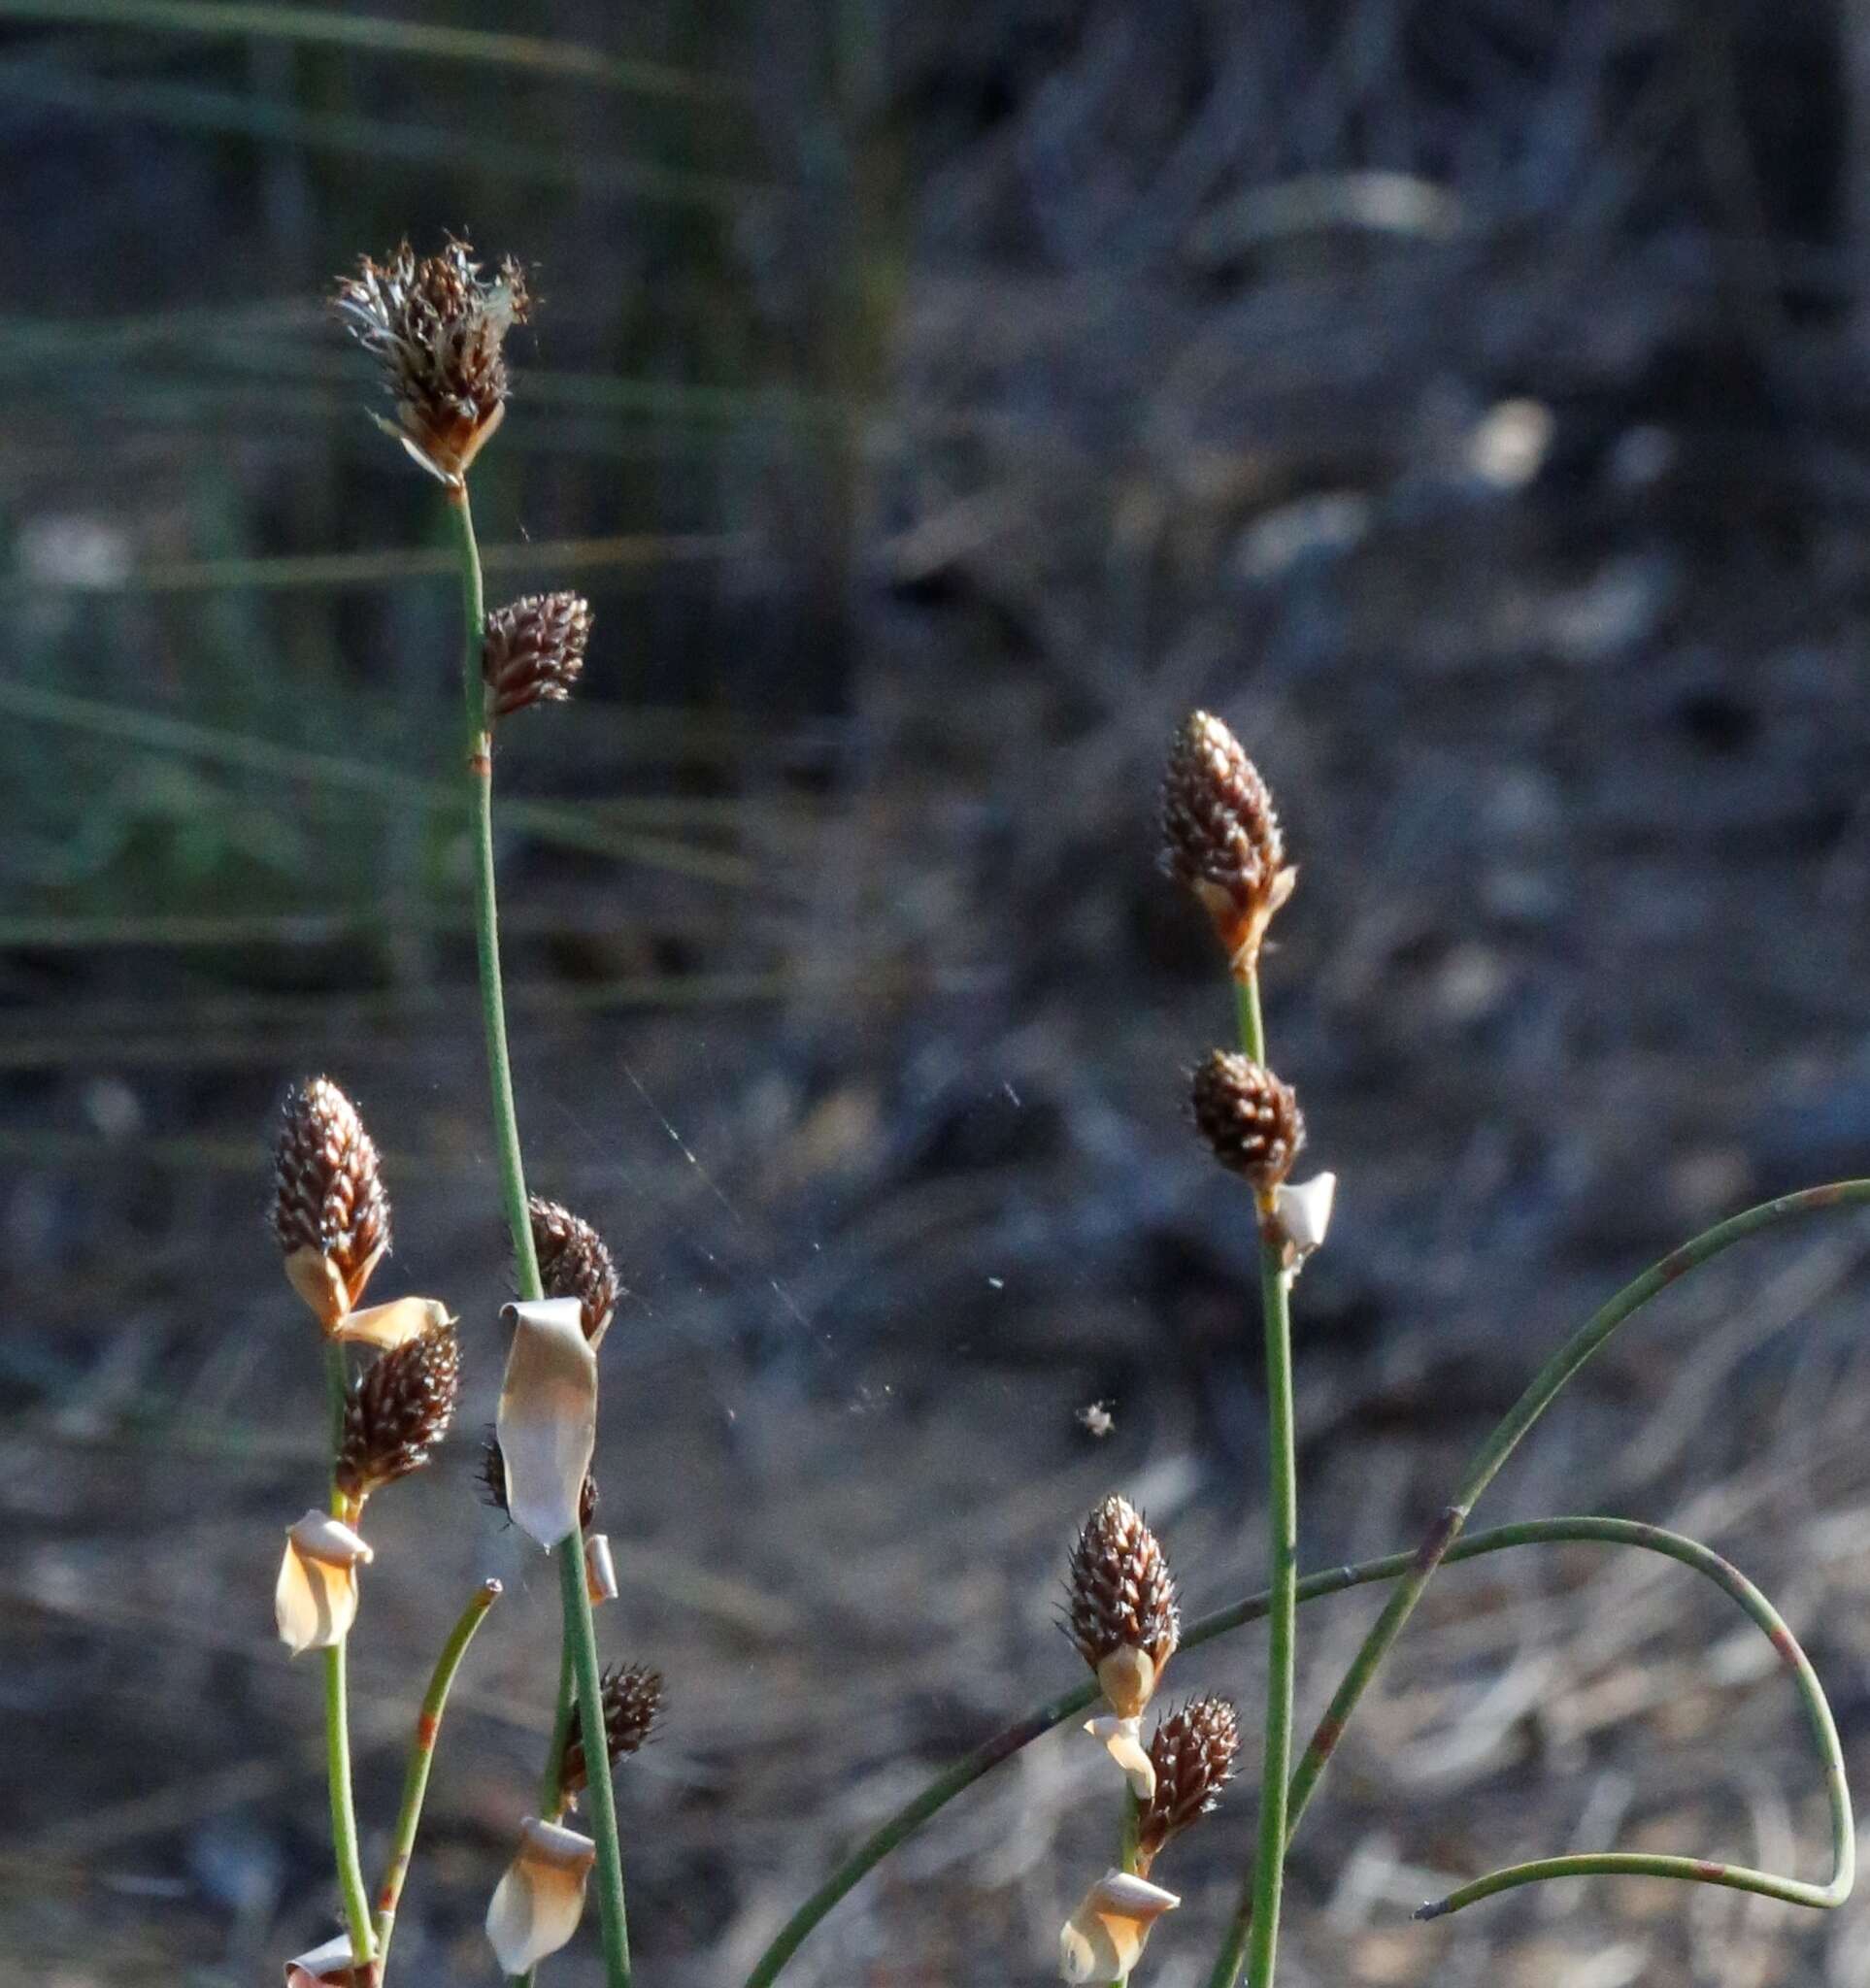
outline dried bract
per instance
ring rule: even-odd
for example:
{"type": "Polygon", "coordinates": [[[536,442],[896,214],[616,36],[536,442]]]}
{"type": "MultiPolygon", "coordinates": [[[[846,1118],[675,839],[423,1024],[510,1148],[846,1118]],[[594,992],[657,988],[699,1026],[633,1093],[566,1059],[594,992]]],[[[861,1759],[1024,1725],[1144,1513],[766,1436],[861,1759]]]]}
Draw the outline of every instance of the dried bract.
{"type": "Polygon", "coordinates": [[[357,1567],[373,1559],[373,1551],[351,1527],[315,1508],[290,1528],[276,1586],[276,1623],[279,1635],[293,1655],[342,1643],[353,1624],[358,1605],[357,1567]]]}
{"type": "MultiPolygon", "coordinates": [[[[663,1680],[657,1672],[642,1665],[615,1666],[604,1671],[602,1698],[608,1753],[613,1763],[635,1753],[646,1743],[664,1704],[663,1680]]],[[[582,1735],[575,1731],[566,1745],[561,1772],[561,1791],[573,1798],[587,1786],[588,1769],[582,1735]]]]}
{"type": "Polygon", "coordinates": [[[284,1103],[276,1152],[271,1224],[284,1257],[287,1276],[329,1333],[334,1331],[352,1309],[390,1242],[390,1215],[377,1150],[350,1099],[327,1078],[319,1076],[290,1093],[284,1103]]]}
{"type": "Polygon", "coordinates": [[[488,614],[484,638],[483,668],[491,715],[500,718],[542,701],[565,701],[583,670],[592,620],[589,604],[573,592],[525,596],[488,614]]]}
{"type": "Polygon", "coordinates": [[[530,1816],[522,1824],[519,1849],[492,1895],[484,1928],[504,1975],[520,1976],[570,1940],[582,1916],[587,1880],[597,1850],[591,1839],[553,1823],[530,1816]]]}
{"type": "Polygon", "coordinates": [[[504,415],[510,379],[502,347],[511,325],[527,320],[530,305],[523,273],[510,257],[487,279],[466,242],[451,239],[441,253],[418,259],[406,241],[382,263],[362,257],[355,274],[338,281],[332,306],[348,331],[379,361],[386,390],[396,406],[397,425],[382,422],[421,465],[446,483],[456,486],[504,415]]]}
{"type": "Polygon", "coordinates": [[[593,1347],[599,1344],[612,1320],[622,1288],[610,1252],[595,1228],[561,1206],[535,1196],[528,1203],[534,1247],[546,1297],[579,1300],[583,1331],[593,1347]]]}
{"type": "Polygon", "coordinates": [[[1060,1932],[1060,1975],[1066,1982],[1125,1981],[1140,1957],[1156,1919],[1179,1905],[1180,1898],[1137,1875],[1111,1870],[1092,1886],[1060,1932]]]}
{"type": "Polygon", "coordinates": [[[504,1465],[508,1509],[515,1523],[549,1550],[579,1531],[582,1495],[595,1441],[598,1380],[595,1354],[584,1335],[579,1300],[557,1299],[511,1304],[502,1314],[515,1326],[499,1403],[496,1430],[504,1465]]]}
{"type": "Polygon", "coordinates": [[[1248,1179],[1262,1202],[1268,1202],[1286,1177],[1305,1141],[1304,1124],[1294,1091],[1267,1070],[1238,1052],[1216,1050],[1192,1074],[1190,1096],[1196,1128],[1222,1166],[1248,1179]]]}
{"type": "Polygon", "coordinates": [[[1149,1746],[1154,1780],[1154,1791],[1138,1822],[1138,1871],[1147,1875],[1153,1860],[1168,1841],[1217,1806],[1220,1790],[1232,1776],[1239,1741],[1238,1720],[1233,1706],[1222,1698],[1200,1696],[1159,1723],[1149,1746]]]}
{"type": "Polygon", "coordinates": [[[1113,1493],[1090,1513],[1073,1548],[1068,1569],[1067,1634],[1096,1674],[1119,1719],[1133,1719],[1145,1708],[1179,1640],[1180,1624],[1175,1583],[1154,1535],[1127,1501],[1113,1493]]]}
{"type": "Polygon", "coordinates": [[[452,1325],[445,1323],[384,1354],[350,1388],[335,1474],[340,1490],[360,1502],[376,1490],[421,1467],[446,1434],[454,1410],[459,1382],[459,1342],[452,1325]]]}
{"type": "MultiPolygon", "coordinates": [[[[505,1461],[496,1436],[489,1432],[484,1440],[479,1473],[483,1501],[510,1520],[512,1515],[508,1504],[505,1461]]],[[[597,1508],[599,1496],[594,1474],[587,1471],[580,1497],[580,1530],[588,1531],[597,1508]]]]}
{"type": "Polygon", "coordinates": [[[347,1934],[335,1937],[319,1946],[285,1962],[284,1988],[352,1988],[358,1978],[351,1938],[347,1934]]]}
{"type": "Polygon", "coordinates": [[[1236,975],[1245,979],[1254,969],[1266,926],[1292,889],[1297,872],[1286,866],[1281,830],[1266,784],[1224,722],[1198,710],[1183,724],[1173,743],[1162,790],[1161,824],[1164,868],[1194,894],[1211,915],[1236,975]]]}

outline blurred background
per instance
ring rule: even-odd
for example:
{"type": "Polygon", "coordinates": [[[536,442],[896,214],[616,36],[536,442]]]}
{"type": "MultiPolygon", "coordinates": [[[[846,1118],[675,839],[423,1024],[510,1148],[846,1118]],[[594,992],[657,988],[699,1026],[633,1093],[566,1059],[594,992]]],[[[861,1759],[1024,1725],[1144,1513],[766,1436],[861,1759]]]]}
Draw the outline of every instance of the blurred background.
{"type": "MultiPolygon", "coordinates": [[[[1080,1673],[1051,1621],[1072,1529],[1114,1487],[1151,1512],[1196,1612],[1260,1584],[1262,1447],[1252,1225],[1184,1123],[1185,1072],[1231,1024],[1207,929],[1154,871],[1154,791],[1169,732],[1192,704],[1224,713],[1274,784],[1302,878],[1266,970],[1270,1047],[1341,1187],[1336,1230],[1297,1290],[1305,1565],[1410,1544],[1545,1350],[1628,1275],[1684,1235],[1763,1195],[1864,1168],[1869,1144],[1870,397],[1865,388],[1870,13],[1860,0],[995,0],[277,7],[171,0],[0,0],[0,751],[1,1153],[0,1982],[247,1984],[333,1930],[316,1676],[274,1642],[267,1602],[282,1531],[320,1485],[318,1352],[263,1225],[274,1106],[289,1079],[326,1070],[357,1097],[386,1157],[399,1246],[379,1290],[437,1292],[462,1313],[469,1370],[458,1441],[371,1508],[376,1564],[353,1650],[360,1802],[374,1862],[429,1654],[477,1578],[508,1582],[455,1696],[397,1962],[417,1981],[490,1981],[479,1922],[538,1773],[556,1662],[555,1581],[472,1496],[508,1281],[485,1117],[456,758],[458,610],[437,492],[364,417],[378,387],[320,301],[357,255],[459,233],[535,273],[508,423],[473,476],[492,598],[571,585],[597,611],[585,691],[503,730],[497,763],[508,963],[530,1176],[609,1236],[632,1293],[608,1342],[599,1473],[625,1596],[599,1618],[607,1653],[659,1665],[673,1700],[664,1740],[620,1775],[636,1951],[651,1983],[731,1982],[841,1849],[949,1757],[1080,1673]]],[[[1870,1904],[1822,1919],[1716,1891],[1610,1881],[1536,1889],[1421,1927],[1416,1903],[1507,1858],[1583,1847],[1669,1848],[1821,1874],[1820,1784],[1772,1651],[1686,1574],[1579,1550],[1496,1558],[1444,1576],[1352,1733],[1294,1852],[1286,1979],[1300,1984],[1870,1984],[1870,1904]]],[[[1778,1599],[1830,1688],[1859,1791],[1870,1790],[1870,1228],[1842,1214],[1777,1233],[1692,1278],[1586,1372],[1501,1481],[1485,1516],[1607,1509],[1699,1532],[1778,1599]]],[[[1090,1741],[1060,1734],[975,1791],[844,1905],[793,1967],[799,1984],[1050,1979],[1057,1926],[1115,1842],[1115,1778],[1090,1741]]],[[[1186,1900],[1144,1963],[1154,1988],[1201,1981],[1253,1831],[1249,1784],[1161,1866],[1186,1900]]],[[[1378,1603],[1368,1593],[1306,1609],[1300,1716],[1315,1715],[1378,1603]]],[[[1173,1685],[1257,1692],[1252,1633],[1179,1659],[1173,1685]]],[[[594,1931],[550,1975],[597,1981],[594,1931]]]]}

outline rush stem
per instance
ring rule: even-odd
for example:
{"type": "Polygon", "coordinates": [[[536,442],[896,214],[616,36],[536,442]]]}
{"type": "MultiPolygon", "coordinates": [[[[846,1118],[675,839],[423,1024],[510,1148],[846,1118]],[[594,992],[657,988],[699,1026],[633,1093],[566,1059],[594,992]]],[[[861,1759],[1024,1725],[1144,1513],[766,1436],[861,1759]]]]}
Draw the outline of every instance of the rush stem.
{"type": "Polygon", "coordinates": [[[503,1588],[497,1579],[488,1579],[477,1590],[453,1627],[437,1659],[418,1712],[388,1860],[379,1892],[375,1919],[380,1982],[386,1971],[395,1918],[418,1829],[429,1775],[449,1693],[470,1641],[503,1588]]]}
{"type": "MultiPolygon", "coordinates": [[[[1288,1835],[1286,1808],[1293,1714],[1297,1584],[1295,1422],[1290,1347],[1289,1281],[1279,1243],[1262,1232],[1260,1247],[1261,1314],[1264,1331],[1268,1439],[1268,1649],[1260,1797],[1254,1856],[1210,1976],[1210,1988],[1232,1988],[1245,1959],[1251,1988],[1273,1988],[1285,1854],[1288,1835]]],[[[1253,1063],[1265,1064],[1264,1030],[1256,970],[1251,963],[1234,979],[1240,1048],[1253,1063]]]]}
{"type": "MultiPolygon", "coordinates": [[[[361,1988],[374,1988],[379,1976],[367,1888],[361,1867],[353,1795],[348,1715],[347,1638],[323,1649],[326,1759],[334,1863],[351,1946],[353,1967],[361,1988]]],[[[333,1514],[347,1520],[353,1516],[335,1480],[335,1458],[342,1440],[348,1381],[342,1344],[328,1341],[325,1346],[327,1391],[333,1434],[334,1476],[330,1494],[333,1514]]]]}
{"type": "MultiPolygon", "coordinates": [[[[493,1129],[504,1203],[522,1300],[537,1301],[544,1295],[532,1237],[507,1036],[499,955],[497,895],[492,830],[491,739],[483,668],[485,611],[482,569],[465,482],[449,490],[449,512],[460,557],[464,630],[463,677],[466,754],[475,821],[475,909],[480,985],[490,1079],[493,1129]]],[[[564,1645],[568,1650],[587,1760],[608,1763],[598,1661],[580,1534],[576,1528],[558,1545],[564,1645]]],[[[629,1988],[631,1976],[624,1891],[612,1777],[594,1767],[590,1779],[590,1809],[608,1988],[629,1988]]]]}

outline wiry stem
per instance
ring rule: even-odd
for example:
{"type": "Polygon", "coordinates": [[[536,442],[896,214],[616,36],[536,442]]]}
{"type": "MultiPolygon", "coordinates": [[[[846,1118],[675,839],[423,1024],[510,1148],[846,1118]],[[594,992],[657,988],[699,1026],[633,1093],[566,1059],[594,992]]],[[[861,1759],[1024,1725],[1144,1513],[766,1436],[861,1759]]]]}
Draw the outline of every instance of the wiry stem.
{"type": "MultiPolygon", "coordinates": [[[[465,629],[463,669],[469,772],[475,797],[476,917],[480,981],[502,1191],[522,1300],[538,1301],[543,1293],[531,1231],[506,1030],[499,957],[497,894],[491,821],[491,759],[482,655],[485,616],[481,566],[465,483],[456,483],[448,495],[461,561],[465,629]]],[[[580,1535],[576,1527],[554,1549],[559,1561],[564,1640],[570,1655],[586,1758],[594,1763],[608,1761],[599,1668],[580,1535]]],[[[595,1771],[590,1777],[590,1806],[608,1988],[629,1988],[631,1975],[623,1881],[614,1794],[609,1773],[595,1771]]]]}
{"type": "Polygon", "coordinates": [[[488,1579],[478,1589],[453,1627],[437,1659],[419,1709],[386,1869],[379,1891],[375,1922],[380,1980],[386,1970],[395,1918],[418,1828],[427,1783],[448,1696],[468,1645],[503,1587],[497,1579],[488,1579]]]}
{"type": "MultiPolygon", "coordinates": [[[[1550,1878],[1594,1874],[1643,1875],[1715,1884],[1818,1909],[1832,1909],[1848,1899],[1853,1883],[1855,1841],[1851,1801],[1838,1734],[1824,1692],[1802,1647],[1767,1598],[1721,1555],[1691,1540],[1639,1522],[1601,1520],[1596,1538],[1664,1554],[1713,1579],[1764,1633],[1790,1673],[1824,1773],[1831,1824],[1832,1876],[1823,1886],[1720,1862],[1681,1856],[1635,1853],[1574,1854],[1522,1863],[1476,1879],[1415,1913],[1418,1919],[1434,1919],[1510,1888],[1550,1878]]],[[[1536,1537],[1537,1525],[1519,1529],[1536,1537]]]]}
{"type": "MultiPolygon", "coordinates": [[[[577,1708],[570,1640],[561,1637],[560,1664],[551,1734],[541,1778],[538,1812],[544,1819],[557,1821],[566,1806],[562,1786],[564,1757],[577,1708]]],[[[517,1988],[534,1988],[539,1971],[536,1964],[522,1975],[510,1977],[517,1988]]]]}
{"type": "MultiPolygon", "coordinates": [[[[1263,1207],[1260,1249],[1261,1308],[1265,1343],[1268,1446],[1269,1630],[1260,1798],[1254,1857],[1210,1976],[1211,1988],[1232,1988],[1245,1956],[1252,1988],[1270,1988],[1275,1976],[1284,1862],[1287,1837],[1286,1801],[1294,1701],[1297,1560],[1297,1506],[1295,1418],[1290,1350],[1289,1279],[1278,1240],[1265,1232],[1263,1207]]],[[[1248,965],[1235,980],[1241,1050],[1254,1063],[1264,1064],[1264,1032],[1255,966],[1248,965]]]]}
{"type": "MultiPolygon", "coordinates": [[[[972,1784],[1037,1740],[1085,1712],[1101,1694],[1092,1680],[1052,1699],[1005,1728],[948,1769],[879,1826],[841,1862],[785,1924],[749,1974],[744,1988],[768,1988],[819,1923],[867,1874],[972,1784]]],[[[1743,1238],[1792,1216],[1830,1207],[1870,1203],[1870,1178],[1825,1184],[1760,1205],[1682,1245],[1611,1301],[1555,1357],[1483,1447],[1490,1455],[1508,1431],[1507,1452],[1597,1343],[1664,1286],[1743,1238]]],[[[1446,1543],[1434,1558],[1452,1564],[1522,1543],[1602,1540],[1624,1545],[1654,1546],[1659,1529],[1638,1528],[1646,1538],[1628,1538],[1623,1520],[1560,1518],[1492,1529],[1446,1543]]],[[[1296,1585],[1295,1600],[1300,1604],[1367,1584],[1415,1575],[1422,1556],[1419,1548],[1305,1576],[1296,1585]]],[[[1185,1630],[1180,1646],[1189,1649],[1266,1615],[1271,1593],[1261,1593],[1200,1619],[1185,1630]]],[[[1825,1761],[1835,1840],[1851,1815],[1840,1757],[1825,1761]]],[[[1288,1832],[1301,1808],[1296,1784],[1288,1803],[1288,1832]]]]}
{"type": "Polygon", "coordinates": [[[1368,1683],[1416,1607],[1437,1567],[1446,1559],[1478,1500],[1531,1427],[1568,1382],[1621,1325],[1669,1285],[1757,1231],[1802,1213],[1870,1201],[1870,1178],[1825,1184],[1768,1201],[1723,1221],[1679,1246],[1622,1288],[1559,1348],[1476,1452],[1451,1504],[1425,1537],[1409,1571],[1361,1644],[1304,1752],[1292,1777],[1287,1821],[1289,1840],[1368,1683]]]}
{"type": "MultiPolygon", "coordinates": [[[[327,1776],[335,1870],[343,1902],[358,1988],[374,1988],[378,1973],[367,1886],[361,1867],[353,1795],[348,1715],[348,1639],[342,1639],[322,1650],[327,1776]]],[[[328,1342],[325,1348],[327,1390],[332,1420],[334,1460],[342,1440],[348,1375],[341,1344],[328,1342]]],[[[334,1472],[330,1506],[335,1516],[350,1518],[350,1505],[337,1487],[334,1472]]]]}

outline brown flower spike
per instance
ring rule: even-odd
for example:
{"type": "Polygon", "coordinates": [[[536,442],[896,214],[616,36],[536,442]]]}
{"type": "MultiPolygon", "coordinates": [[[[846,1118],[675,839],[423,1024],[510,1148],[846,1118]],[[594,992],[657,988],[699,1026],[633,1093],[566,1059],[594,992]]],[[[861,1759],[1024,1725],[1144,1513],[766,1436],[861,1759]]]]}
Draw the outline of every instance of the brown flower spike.
{"type": "Polygon", "coordinates": [[[484,640],[483,668],[491,717],[506,716],[542,701],[565,701],[583,670],[593,617],[587,602],[570,591],[525,596],[488,614],[484,640]]]}
{"type": "Polygon", "coordinates": [[[1155,1776],[1155,1791],[1139,1819],[1137,1869],[1145,1876],[1165,1844],[1218,1806],[1220,1790],[1232,1776],[1239,1743],[1238,1718],[1232,1704],[1215,1696],[1197,1697],[1158,1724],[1148,1748],[1155,1776]]]}
{"type": "MultiPolygon", "coordinates": [[[[511,1520],[508,1503],[505,1462],[496,1437],[489,1433],[484,1440],[479,1474],[484,1502],[511,1520]]],[[[598,1488],[593,1474],[587,1472],[582,1487],[580,1501],[580,1522],[582,1530],[588,1532],[598,1505],[598,1488]]]]}
{"type": "Polygon", "coordinates": [[[1131,1720],[1145,1708],[1179,1640],[1180,1622],[1175,1584],[1158,1542],[1142,1518],[1122,1496],[1112,1494],[1089,1514],[1072,1550],[1068,1573],[1067,1634],[1096,1675],[1116,1714],[1131,1720]]]}
{"type": "Polygon", "coordinates": [[[446,1434],[455,1407],[459,1380],[459,1343],[452,1324],[431,1328],[383,1355],[352,1383],[347,1398],[343,1431],[336,1466],[336,1483],[347,1496],[360,1503],[376,1490],[423,1466],[446,1434]]]}
{"type": "Polygon", "coordinates": [[[1245,980],[1254,972],[1266,926],[1293,889],[1297,871],[1286,865],[1283,837],[1267,785],[1224,722],[1199,710],[1186,718],[1173,742],[1162,789],[1161,821],[1164,868],[1194,894],[1210,914],[1238,979],[1245,980]]]}
{"type": "Polygon", "coordinates": [[[511,325],[527,320],[530,305],[523,273],[509,257],[491,279],[484,278],[468,243],[451,238],[441,253],[418,260],[406,241],[382,263],[361,257],[355,275],[338,281],[332,308],[352,337],[380,363],[384,384],[396,407],[397,423],[379,422],[399,438],[414,458],[445,483],[459,488],[472,462],[503,419],[510,381],[502,346],[511,325]]]}
{"type": "Polygon", "coordinates": [[[1247,1178],[1264,1207],[1286,1178],[1305,1140],[1304,1124],[1294,1091],[1270,1072],[1238,1052],[1216,1050],[1193,1073],[1190,1091],[1194,1118],[1199,1133],[1223,1167],[1247,1178]]]}
{"type": "Polygon", "coordinates": [[[581,1322],[586,1340],[594,1346],[602,1342],[622,1290],[611,1253],[594,1227],[563,1207],[535,1196],[528,1203],[534,1247],[545,1294],[550,1299],[576,1298],[581,1305],[581,1322]]]}
{"type": "Polygon", "coordinates": [[[349,1098],[329,1079],[319,1076],[295,1090],[285,1099],[277,1148],[271,1224],[284,1256],[287,1277],[330,1333],[351,1309],[390,1242],[390,1215],[377,1150],[349,1098]]]}
{"type": "MultiPolygon", "coordinates": [[[[646,1742],[664,1704],[663,1680],[658,1673],[643,1665],[617,1666],[604,1671],[602,1697],[608,1752],[613,1763],[638,1751],[646,1742]]],[[[561,1792],[568,1798],[577,1796],[587,1786],[588,1771],[582,1736],[574,1732],[565,1748],[560,1780],[561,1792]]]]}

